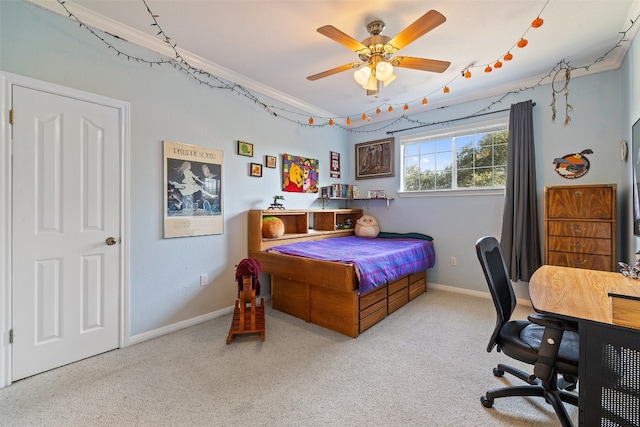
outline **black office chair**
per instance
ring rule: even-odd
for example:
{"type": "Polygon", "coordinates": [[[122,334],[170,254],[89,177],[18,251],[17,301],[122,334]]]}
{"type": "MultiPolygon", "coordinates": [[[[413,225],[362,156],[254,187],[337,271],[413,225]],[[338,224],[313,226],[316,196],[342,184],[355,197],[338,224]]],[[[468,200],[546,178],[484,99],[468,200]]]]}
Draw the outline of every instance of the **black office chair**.
{"type": "Polygon", "coordinates": [[[481,237],[476,244],[476,249],[497,313],[497,321],[487,349],[490,353],[494,347],[508,356],[534,366],[534,373],[530,375],[521,370],[500,363],[493,371],[494,376],[502,377],[506,371],[529,384],[505,387],[488,391],[481,399],[483,406],[491,408],[496,398],[512,396],[535,396],[544,397],[546,402],[552,405],[563,427],[573,425],[562,402],[578,406],[578,396],[558,387],[558,376],[562,375],[563,388],[569,389],[577,383],[578,370],[579,340],[577,330],[577,324],[550,316],[537,314],[530,314],[527,320],[509,320],[516,306],[516,299],[498,241],[493,237],[481,237]]]}

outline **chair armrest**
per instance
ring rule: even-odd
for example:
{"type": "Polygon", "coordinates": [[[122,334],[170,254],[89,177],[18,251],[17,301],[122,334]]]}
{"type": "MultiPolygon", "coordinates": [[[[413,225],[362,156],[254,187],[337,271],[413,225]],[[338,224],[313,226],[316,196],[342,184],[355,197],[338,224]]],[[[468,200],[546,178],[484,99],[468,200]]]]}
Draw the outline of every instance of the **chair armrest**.
{"type": "Polygon", "coordinates": [[[567,331],[578,332],[578,323],[553,316],[540,314],[530,314],[527,319],[532,323],[545,327],[549,327],[555,329],[559,329],[567,331]]]}

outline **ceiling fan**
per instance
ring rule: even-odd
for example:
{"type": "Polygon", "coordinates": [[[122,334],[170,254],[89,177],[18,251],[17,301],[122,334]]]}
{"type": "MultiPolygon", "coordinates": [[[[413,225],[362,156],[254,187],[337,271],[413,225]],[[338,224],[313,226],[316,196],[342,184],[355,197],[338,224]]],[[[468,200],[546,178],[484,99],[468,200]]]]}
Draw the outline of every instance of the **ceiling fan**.
{"type": "Polygon", "coordinates": [[[443,73],[449,66],[451,62],[405,56],[391,56],[401,49],[446,21],[445,17],[440,13],[434,10],[430,10],[394,37],[390,38],[381,34],[385,26],[384,22],[380,20],[373,21],[366,26],[371,36],[360,42],[331,25],[327,25],[317,29],[318,32],[356,52],[361,61],[347,64],[307,77],[307,79],[313,81],[355,68],[354,77],[367,91],[367,95],[378,95],[381,82],[386,86],[397,77],[394,73],[394,67],[408,68],[425,71],[443,73]]]}

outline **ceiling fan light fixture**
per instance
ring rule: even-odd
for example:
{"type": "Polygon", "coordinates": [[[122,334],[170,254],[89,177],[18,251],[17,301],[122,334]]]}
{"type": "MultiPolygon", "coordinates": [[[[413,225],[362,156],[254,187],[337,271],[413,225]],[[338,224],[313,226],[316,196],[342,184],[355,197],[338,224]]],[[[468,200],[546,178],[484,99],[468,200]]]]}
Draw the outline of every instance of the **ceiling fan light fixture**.
{"type": "Polygon", "coordinates": [[[394,67],[389,63],[385,61],[381,61],[376,64],[376,75],[379,80],[386,82],[394,73],[394,67]]]}
{"type": "Polygon", "coordinates": [[[363,86],[366,90],[375,91],[378,89],[378,81],[375,75],[375,74],[372,73],[369,77],[369,78],[365,85],[363,86]]]}
{"type": "Polygon", "coordinates": [[[359,84],[364,87],[366,86],[368,82],[371,75],[371,70],[368,66],[356,70],[355,72],[354,70],[354,78],[358,84],[359,84]]]}

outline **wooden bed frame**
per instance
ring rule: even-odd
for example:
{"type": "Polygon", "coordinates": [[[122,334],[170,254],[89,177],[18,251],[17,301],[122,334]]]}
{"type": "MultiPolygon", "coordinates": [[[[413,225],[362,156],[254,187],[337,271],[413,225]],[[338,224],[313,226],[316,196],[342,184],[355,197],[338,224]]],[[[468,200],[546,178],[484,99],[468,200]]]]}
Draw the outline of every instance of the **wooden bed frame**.
{"type": "Polygon", "coordinates": [[[425,271],[409,275],[360,295],[358,291],[358,280],[355,267],[351,265],[267,252],[269,248],[282,244],[346,236],[354,234],[354,229],[337,228],[337,224],[345,224],[345,219],[357,220],[362,214],[362,209],[338,209],[334,210],[250,210],[248,216],[249,257],[258,259],[262,265],[262,271],[271,275],[272,306],[276,309],[310,322],[355,338],[360,334],[411,300],[426,291],[427,275],[425,271]],[[268,216],[280,217],[285,226],[285,235],[275,239],[262,238],[262,219],[268,216]]]}

